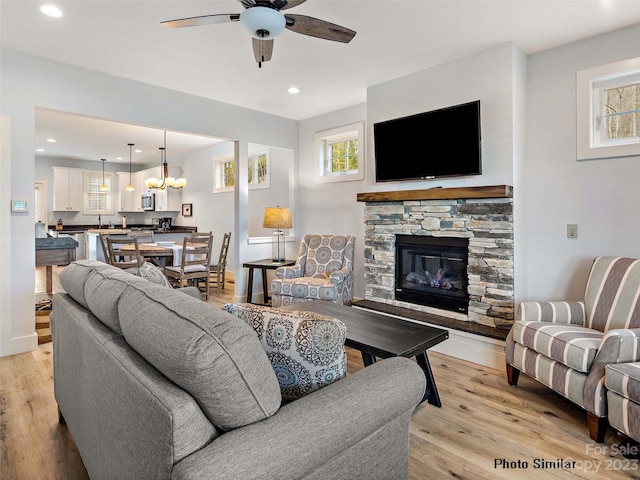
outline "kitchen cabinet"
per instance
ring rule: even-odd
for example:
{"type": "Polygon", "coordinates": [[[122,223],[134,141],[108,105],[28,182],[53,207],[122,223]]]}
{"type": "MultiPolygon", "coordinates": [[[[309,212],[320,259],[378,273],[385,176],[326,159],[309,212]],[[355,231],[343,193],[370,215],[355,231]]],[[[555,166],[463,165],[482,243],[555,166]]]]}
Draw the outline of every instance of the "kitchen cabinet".
{"type": "Polygon", "coordinates": [[[53,167],[54,173],[54,178],[53,182],[54,186],[53,197],[53,211],[82,211],[83,189],[83,176],[84,172],[82,169],[53,167]]]}

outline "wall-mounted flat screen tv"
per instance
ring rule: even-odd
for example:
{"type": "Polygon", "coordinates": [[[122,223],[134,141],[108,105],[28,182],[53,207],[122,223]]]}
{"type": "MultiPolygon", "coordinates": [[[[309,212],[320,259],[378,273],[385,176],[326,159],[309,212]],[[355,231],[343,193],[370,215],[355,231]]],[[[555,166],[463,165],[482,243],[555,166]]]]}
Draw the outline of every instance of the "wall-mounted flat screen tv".
{"type": "Polygon", "coordinates": [[[480,175],[482,170],[480,104],[480,100],[409,116],[376,123],[374,125],[375,166],[376,182],[411,180],[423,180],[441,177],[480,175]]]}

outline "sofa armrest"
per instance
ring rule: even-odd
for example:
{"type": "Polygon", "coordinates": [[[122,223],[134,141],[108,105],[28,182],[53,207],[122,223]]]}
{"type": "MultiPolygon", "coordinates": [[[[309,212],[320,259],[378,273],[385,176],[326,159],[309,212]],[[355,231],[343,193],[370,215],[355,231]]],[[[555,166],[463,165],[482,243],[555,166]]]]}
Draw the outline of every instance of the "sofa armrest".
{"type": "MultiPolygon", "coordinates": [[[[301,479],[318,472],[325,464],[332,464],[337,478],[341,478],[339,458],[353,447],[353,456],[375,455],[382,459],[395,449],[399,458],[387,463],[398,465],[408,461],[408,429],[411,415],[422,397],[425,387],[424,373],[415,362],[405,358],[393,357],[376,363],[282,407],[273,417],[226,433],[201,450],[189,456],[175,466],[172,476],[172,480],[192,480],[204,478],[258,480],[293,478],[301,479]],[[358,452],[364,443],[369,447],[358,452]],[[394,427],[385,429],[389,424],[394,427]]],[[[377,478],[399,478],[395,476],[388,477],[381,471],[377,478]]]]}
{"type": "Polygon", "coordinates": [[[561,324],[572,324],[581,326],[585,326],[585,319],[586,319],[584,302],[570,301],[558,302],[522,302],[518,305],[515,318],[520,321],[533,321],[554,323],[561,324]]]}

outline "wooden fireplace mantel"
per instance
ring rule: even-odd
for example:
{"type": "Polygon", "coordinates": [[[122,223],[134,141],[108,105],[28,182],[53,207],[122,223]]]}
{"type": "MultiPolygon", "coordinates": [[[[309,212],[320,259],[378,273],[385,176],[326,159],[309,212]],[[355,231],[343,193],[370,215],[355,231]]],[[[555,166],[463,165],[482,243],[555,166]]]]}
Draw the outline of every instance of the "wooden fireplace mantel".
{"type": "Polygon", "coordinates": [[[420,190],[407,190],[357,193],[357,202],[383,202],[400,201],[423,200],[446,199],[467,199],[490,198],[511,198],[513,195],[513,187],[509,185],[496,185],[492,186],[466,187],[442,188],[438,187],[420,190]]]}

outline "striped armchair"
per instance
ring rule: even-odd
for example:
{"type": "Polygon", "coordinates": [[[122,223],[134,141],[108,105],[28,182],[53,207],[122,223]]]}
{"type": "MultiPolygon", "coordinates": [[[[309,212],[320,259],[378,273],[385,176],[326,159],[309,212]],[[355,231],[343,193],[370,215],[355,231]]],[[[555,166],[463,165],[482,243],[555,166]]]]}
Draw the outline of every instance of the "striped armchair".
{"type": "Polygon", "coordinates": [[[595,441],[603,442],[608,425],[605,380],[605,367],[610,364],[640,361],[640,259],[601,256],[595,259],[590,272],[583,302],[524,302],[518,305],[515,322],[507,338],[505,347],[507,376],[509,385],[516,386],[521,371],[544,384],[580,406],[586,410],[590,437],[595,441]]]}
{"type": "Polygon", "coordinates": [[[305,234],[301,242],[295,265],[277,268],[275,272],[276,277],[272,282],[272,306],[277,307],[319,299],[341,304],[350,304],[352,299],[353,269],[353,264],[355,244],[355,237],[346,235],[329,235],[305,234]]]}

